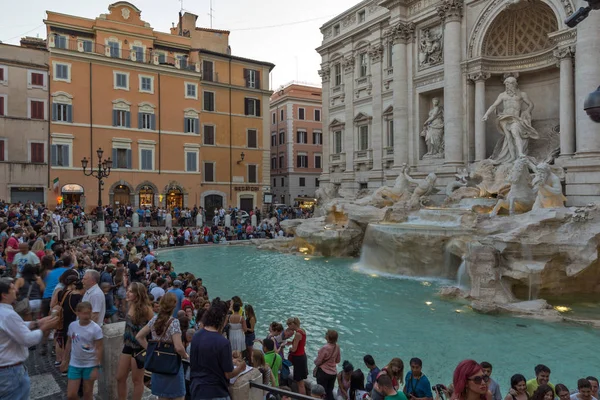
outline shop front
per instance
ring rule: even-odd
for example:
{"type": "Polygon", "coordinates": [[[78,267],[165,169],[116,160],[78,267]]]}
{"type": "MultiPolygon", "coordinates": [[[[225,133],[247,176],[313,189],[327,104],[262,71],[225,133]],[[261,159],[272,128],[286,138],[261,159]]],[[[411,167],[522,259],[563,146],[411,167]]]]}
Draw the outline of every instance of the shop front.
{"type": "Polygon", "coordinates": [[[183,208],[183,192],[178,188],[171,188],[167,194],[166,197],[166,202],[167,210],[171,211],[172,210],[177,207],[179,209],[183,208]]]}
{"type": "Polygon", "coordinates": [[[82,198],[84,194],[84,189],[81,185],[75,184],[65,184],[61,189],[61,203],[64,205],[72,205],[77,204],[81,205],[82,198]]]}
{"type": "Polygon", "coordinates": [[[25,203],[29,201],[37,203],[41,203],[45,201],[44,198],[44,187],[34,187],[20,186],[18,187],[11,187],[10,190],[11,203],[19,203],[17,202],[25,203]]]}
{"type": "Polygon", "coordinates": [[[113,206],[125,206],[130,204],[131,189],[128,186],[120,184],[114,188],[113,201],[113,206]]]}
{"type": "Polygon", "coordinates": [[[309,197],[298,197],[294,199],[294,207],[298,207],[304,210],[313,210],[315,205],[316,205],[317,199],[309,197]]]}
{"type": "Polygon", "coordinates": [[[140,207],[154,207],[154,199],[155,195],[154,190],[151,186],[147,185],[145,185],[139,188],[139,203],[140,207]]]}

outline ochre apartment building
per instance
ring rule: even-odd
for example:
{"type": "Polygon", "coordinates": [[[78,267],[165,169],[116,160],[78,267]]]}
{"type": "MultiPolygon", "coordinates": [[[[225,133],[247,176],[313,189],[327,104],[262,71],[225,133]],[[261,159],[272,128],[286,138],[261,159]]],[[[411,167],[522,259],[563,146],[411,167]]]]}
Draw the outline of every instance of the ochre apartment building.
{"type": "Polygon", "coordinates": [[[314,203],[315,192],[319,185],[319,177],[322,172],[322,149],[323,145],[322,114],[322,92],[319,86],[293,82],[284,86],[273,93],[270,104],[271,122],[271,185],[275,203],[284,204],[289,206],[300,205],[310,205],[314,203]]]}
{"type": "Polygon", "coordinates": [[[179,16],[179,23],[168,33],[157,32],[141,19],[141,11],[128,1],[109,5],[109,12],[94,19],[48,12],[45,22],[47,27],[50,71],[51,124],[50,129],[50,179],[53,183],[58,177],[57,192],[48,203],[80,202],[89,210],[98,203],[98,180],[83,174],[81,161],[85,156],[93,168],[98,164],[97,148],[102,148],[104,158],[112,157],[113,167],[102,191],[103,204],[122,204],[175,207],[204,206],[208,212],[219,206],[237,206],[247,210],[262,205],[263,193],[269,190],[269,74],[274,64],[232,56],[228,42],[229,32],[195,27],[197,16],[187,13],[179,16]]]}

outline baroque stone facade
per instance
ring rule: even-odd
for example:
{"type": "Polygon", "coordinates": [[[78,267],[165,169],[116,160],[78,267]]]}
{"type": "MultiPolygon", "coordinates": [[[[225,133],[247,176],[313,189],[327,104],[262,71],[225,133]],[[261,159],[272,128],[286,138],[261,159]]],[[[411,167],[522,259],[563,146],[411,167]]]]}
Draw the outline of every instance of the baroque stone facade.
{"type": "MultiPolygon", "coordinates": [[[[438,175],[437,185],[442,187],[452,181],[456,172],[474,162],[492,158],[502,150],[504,137],[511,128],[501,127],[496,114],[483,118],[488,109],[505,89],[504,80],[509,75],[518,80],[519,96],[526,96],[527,101],[503,104],[522,104],[523,109],[516,111],[539,137],[530,139],[525,154],[539,162],[549,160],[565,167],[566,194],[570,205],[581,205],[600,200],[600,166],[600,126],[590,121],[582,108],[583,99],[600,81],[600,56],[593,50],[594,42],[600,35],[600,13],[593,13],[575,29],[568,29],[563,22],[577,7],[572,0],[493,0],[486,2],[471,0],[364,0],[322,26],[323,44],[316,50],[323,56],[320,73],[323,80],[324,162],[321,183],[349,193],[391,185],[406,163],[414,176],[421,178],[432,172],[438,175]],[[423,133],[435,98],[443,114],[443,156],[431,157],[432,146],[423,133]],[[535,104],[535,109],[525,110],[527,104],[535,104]]],[[[500,105],[497,112],[500,116],[505,112],[500,105]]],[[[435,132],[437,141],[441,127],[435,132]]]]}

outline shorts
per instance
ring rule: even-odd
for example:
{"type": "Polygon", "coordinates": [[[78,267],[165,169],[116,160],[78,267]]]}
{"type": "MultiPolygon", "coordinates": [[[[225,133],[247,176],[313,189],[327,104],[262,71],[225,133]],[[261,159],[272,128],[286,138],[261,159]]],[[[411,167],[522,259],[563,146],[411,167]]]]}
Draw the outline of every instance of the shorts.
{"type": "Polygon", "coordinates": [[[250,333],[245,335],[245,341],[246,347],[253,347],[255,338],[256,338],[254,333],[250,333]]]}
{"type": "Polygon", "coordinates": [[[93,370],[98,367],[79,367],[69,366],[67,376],[69,380],[79,380],[83,379],[85,380],[89,380],[93,370]]]}
{"type": "Polygon", "coordinates": [[[136,354],[144,350],[141,348],[137,349],[130,346],[124,345],[123,349],[122,350],[122,354],[130,355],[131,357],[135,359],[136,365],[138,369],[144,369],[144,363],[139,361],[137,358],[135,358],[136,354]]]}

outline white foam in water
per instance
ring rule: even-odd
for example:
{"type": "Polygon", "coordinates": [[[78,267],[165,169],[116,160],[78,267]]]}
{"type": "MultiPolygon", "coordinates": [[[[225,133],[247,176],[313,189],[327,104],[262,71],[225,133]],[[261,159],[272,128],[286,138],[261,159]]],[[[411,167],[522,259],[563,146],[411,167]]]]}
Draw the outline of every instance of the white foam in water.
{"type": "Polygon", "coordinates": [[[434,282],[440,284],[449,284],[453,281],[443,278],[436,277],[414,276],[410,276],[390,273],[388,272],[383,272],[366,265],[360,261],[352,265],[352,270],[356,272],[374,277],[380,277],[390,279],[407,280],[411,281],[424,282],[434,282]]]}

